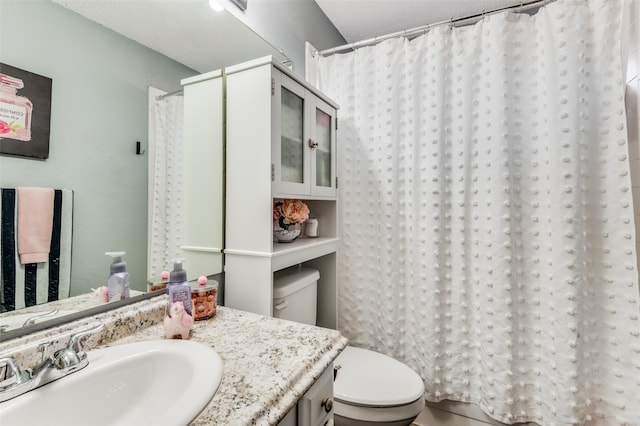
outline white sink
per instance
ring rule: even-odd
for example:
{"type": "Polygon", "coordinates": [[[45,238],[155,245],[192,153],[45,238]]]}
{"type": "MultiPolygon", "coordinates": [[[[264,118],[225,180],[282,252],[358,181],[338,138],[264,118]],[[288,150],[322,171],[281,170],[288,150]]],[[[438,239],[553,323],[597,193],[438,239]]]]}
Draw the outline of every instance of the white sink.
{"type": "Polygon", "coordinates": [[[132,343],[88,351],[89,365],[81,370],[10,400],[0,404],[0,422],[1,426],[26,425],[65,426],[83,424],[95,426],[104,425],[187,425],[197,417],[217,391],[222,377],[223,363],[216,351],[206,345],[186,340],[153,340],[132,343]]]}

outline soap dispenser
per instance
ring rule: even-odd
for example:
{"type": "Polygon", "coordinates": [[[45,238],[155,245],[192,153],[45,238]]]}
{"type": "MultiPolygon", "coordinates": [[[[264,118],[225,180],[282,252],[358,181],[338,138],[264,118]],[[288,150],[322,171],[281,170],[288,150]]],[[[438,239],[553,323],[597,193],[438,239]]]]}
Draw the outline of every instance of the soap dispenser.
{"type": "Polygon", "coordinates": [[[129,275],[126,269],[126,263],[121,258],[126,254],[123,250],[118,252],[106,252],[105,255],[112,257],[113,260],[110,266],[110,271],[107,282],[107,297],[109,302],[127,299],[130,295],[130,282],[129,275]]]}
{"type": "Polygon", "coordinates": [[[169,282],[167,286],[168,302],[164,323],[165,335],[166,338],[172,338],[178,335],[184,339],[188,339],[190,329],[193,324],[192,304],[191,295],[191,287],[187,280],[187,274],[182,265],[183,261],[177,258],[174,262],[174,267],[169,276],[169,282]]]}
{"type": "MultiPolygon", "coordinates": [[[[169,305],[179,301],[183,303],[184,311],[192,316],[191,288],[189,283],[187,280],[187,272],[183,268],[183,259],[175,259],[173,269],[170,273],[169,280],[167,287],[167,291],[169,298],[169,305]]],[[[170,305],[166,311],[168,313],[170,309],[170,305]]]]}

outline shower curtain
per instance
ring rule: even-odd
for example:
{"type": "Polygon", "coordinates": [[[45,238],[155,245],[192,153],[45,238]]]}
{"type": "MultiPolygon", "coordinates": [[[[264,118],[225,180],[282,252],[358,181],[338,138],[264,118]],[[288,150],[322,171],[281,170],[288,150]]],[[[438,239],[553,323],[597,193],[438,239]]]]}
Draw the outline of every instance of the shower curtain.
{"type": "Polygon", "coordinates": [[[534,421],[544,426],[577,424],[640,425],[640,357],[639,294],[620,49],[622,1],[558,1],[542,7],[534,15],[506,13],[490,15],[471,27],[438,26],[411,41],[401,37],[349,53],[318,59],[319,88],[339,103],[338,168],[340,183],[339,327],[353,344],[384,352],[411,365],[425,381],[427,400],[437,401],[445,399],[477,403],[490,416],[504,422],[534,421]]]}
{"type": "Polygon", "coordinates": [[[164,93],[156,89],[150,89],[150,99],[149,124],[150,132],[149,155],[149,213],[148,274],[151,281],[158,282],[162,271],[169,270],[172,265],[172,260],[181,256],[180,246],[182,242],[183,218],[183,166],[183,121],[184,117],[183,96],[168,96],[159,100],[155,97],[164,93]]]}

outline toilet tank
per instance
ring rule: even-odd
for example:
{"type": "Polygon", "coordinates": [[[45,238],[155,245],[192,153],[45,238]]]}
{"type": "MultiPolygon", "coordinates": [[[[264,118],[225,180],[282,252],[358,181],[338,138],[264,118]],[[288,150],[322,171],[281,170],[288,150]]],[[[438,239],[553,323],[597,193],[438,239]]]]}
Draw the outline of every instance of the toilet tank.
{"type": "Polygon", "coordinates": [[[279,271],[274,273],[273,297],[273,315],[278,318],[315,325],[316,319],[317,283],[320,275],[318,270],[307,267],[294,267],[279,271]]]}

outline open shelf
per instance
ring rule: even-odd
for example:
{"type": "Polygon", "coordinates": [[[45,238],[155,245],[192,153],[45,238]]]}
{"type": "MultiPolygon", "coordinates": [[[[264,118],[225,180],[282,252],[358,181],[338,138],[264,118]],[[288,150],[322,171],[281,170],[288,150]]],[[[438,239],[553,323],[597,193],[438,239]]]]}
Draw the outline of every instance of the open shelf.
{"type": "Polygon", "coordinates": [[[332,238],[321,237],[317,238],[302,238],[290,243],[273,243],[273,252],[262,252],[228,249],[224,250],[225,254],[252,257],[271,258],[271,271],[274,272],[278,270],[317,258],[336,251],[337,249],[338,238],[332,238]]]}
{"type": "Polygon", "coordinates": [[[336,251],[337,247],[338,238],[301,238],[289,243],[273,243],[272,264],[272,272],[307,261],[336,251]]]}

